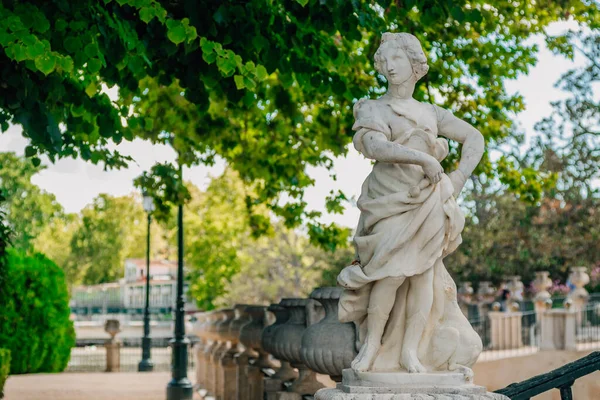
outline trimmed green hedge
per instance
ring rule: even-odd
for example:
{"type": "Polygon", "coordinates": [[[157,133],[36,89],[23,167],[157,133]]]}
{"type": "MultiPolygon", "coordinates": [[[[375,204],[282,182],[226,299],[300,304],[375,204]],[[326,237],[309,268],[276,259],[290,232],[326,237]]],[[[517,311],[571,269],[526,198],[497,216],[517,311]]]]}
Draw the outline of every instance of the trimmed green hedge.
{"type": "Polygon", "coordinates": [[[10,371],[11,355],[10,350],[0,348],[0,398],[1,400],[4,396],[3,390],[10,371]]]}
{"type": "Polygon", "coordinates": [[[26,255],[11,249],[8,253],[8,271],[5,282],[0,289],[0,343],[12,352],[10,374],[16,374],[46,372],[60,372],[65,369],[69,360],[71,348],[75,345],[75,334],[73,323],[70,319],[69,295],[63,271],[52,261],[40,253],[26,255]]]}

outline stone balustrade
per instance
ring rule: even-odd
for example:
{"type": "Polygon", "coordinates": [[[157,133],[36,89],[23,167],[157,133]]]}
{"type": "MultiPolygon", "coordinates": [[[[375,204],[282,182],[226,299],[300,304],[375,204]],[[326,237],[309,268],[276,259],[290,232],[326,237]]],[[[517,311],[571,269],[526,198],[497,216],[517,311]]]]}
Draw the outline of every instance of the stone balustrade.
{"type": "MultiPolygon", "coordinates": [[[[359,348],[358,331],[353,323],[339,323],[338,318],[338,304],[342,289],[334,287],[316,288],[308,299],[288,298],[267,307],[255,305],[236,305],[232,308],[197,314],[193,332],[200,339],[195,349],[196,361],[196,387],[202,396],[209,396],[219,400],[298,400],[307,395],[313,395],[326,381],[332,386],[341,380],[343,369],[349,368],[359,348]]],[[[539,298],[544,300],[544,307],[539,308],[541,349],[573,349],[576,310],[552,310],[546,295],[542,293],[539,298]]],[[[521,320],[522,312],[515,308],[504,312],[489,311],[490,331],[491,350],[514,349],[523,346],[521,320]]],[[[487,283],[474,292],[470,285],[463,285],[463,294],[475,302],[492,303],[494,289],[487,283]]],[[[548,285],[546,274],[540,274],[539,291],[546,289],[548,285]]],[[[522,289],[517,277],[513,277],[510,282],[518,290],[522,289]]]]}

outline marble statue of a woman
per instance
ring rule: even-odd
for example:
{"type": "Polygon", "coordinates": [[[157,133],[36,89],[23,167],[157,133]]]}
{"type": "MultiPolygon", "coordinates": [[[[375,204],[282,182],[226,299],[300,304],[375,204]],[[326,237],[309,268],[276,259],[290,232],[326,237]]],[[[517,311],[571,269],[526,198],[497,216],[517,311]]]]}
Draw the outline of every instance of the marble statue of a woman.
{"type": "Polygon", "coordinates": [[[409,33],[385,33],[375,56],[375,67],[388,81],[388,93],[375,100],[361,100],[354,107],[355,125],[354,147],[366,157],[375,161],[374,168],[363,184],[358,204],[361,213],[354,241],[357,253],[357,260],[339,273],[338,283],[345,288],[339,304],[339,315],[342,322],[358,323],[362,348],[352,364],[353,371],[407,371],[413,373],[440,371],[460,371],[468,375],[482,348],[481,341],[459,309],[456,300],[456,287],[443,263],[443,258],[455,250],[460,243],[464,217],[455,200],[481,158],[484,150],[484,140],[479,131],[450,112],[435,105],[420,102],[412,98],[415,83],[428,72],[427,59],[417,38],[409,33]],[[446,138],[462,143],[462,152],[458,169],[446,174],[439,163],[449,154],[446,138]]]}

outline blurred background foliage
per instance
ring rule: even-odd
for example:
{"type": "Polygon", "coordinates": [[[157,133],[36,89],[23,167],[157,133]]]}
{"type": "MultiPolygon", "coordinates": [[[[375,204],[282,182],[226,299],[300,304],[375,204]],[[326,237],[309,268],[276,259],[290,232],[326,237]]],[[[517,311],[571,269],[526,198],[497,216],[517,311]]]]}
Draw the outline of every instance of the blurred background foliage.
{"type": "MultiPolygon", "coordinates": [[[[460,279],[498,279],[510,272],[520,272],[526,279],[542,268],[563,276],[574,263],[589,266],[598,262],[598,174],[600,105],[594,93],[600,74],[600,15],[597,2],[576,0],[476,1],[381,0],[377,1],[300,0],[198,1],[184,0],[24,1],[6,0],[0,6],[0,129],[6,131],[10,124],[19,124],[31,144],[24,149],[27,161],[6,153],[0,157],[0,179],[6,200],[2,209],[17,250],[45,252],[63,268],[70,284],[106,282],[122,275],[123,259],[142,255],[146,219],[136,196],[114,197],[102,194],[77,215],[65,213],[54,197],[32,184],[30,179],[41,167],[41,158],[73,157],[119,169],[132,161],[115,150],[114,144],[138,138],[169,145],[178,153],[177,164],[157,164],[135,182],[154,196],[158,207],[153,232],[153,257],[174,257],[174,205],[185,203],[186,263],[193,281],[192,292],[202,307],[209,308],[235,298],[231,285],[254,285],[271,294],[309,292],[308,284],[333,283],[336,271],[352,258],[349,229],[321,222],[321,213],[308,209],[303,192],[315,182],[307,173],[308,166],[325,166],[334,177],[333,158],[345,154],[352,137],[352,104],[360,98],[380,96],[386,81],[373,70],[372,59],[383,31],[406,31],[418,36],[429,58],[430,72],[416,87],[415,98],[441,105],[480,129],[486,140],[487,153],[472,177],[463,202],[469,214],[462,247],[446,263],[460,279]],[[553,104],[554,112],[536,125],[537,137],[528,142],[514,117],[525,108],[521,95],[507,93],[505,82],[529,71],[536,62],[538,47],[529,39],[540,34],[552,51],[571,59],[577,54],[585,59],[584,65],[567,72],[556,85],[565,91],[565,98],[553,104]],[[179,167],[214,163],[217,158],[226,160],[228,170],[203,191],[184,181],[179,167]],[[550,23],[575,20],[579,29],[554,36],[545,33],[550,23]],[[118,88],[118,97],[110,100],[106,88],[118,88]]],[[[347,197],[342,192],[327,199],[327,210],[341,213],[347,197]]],[[[460,149],[453,145],[444,166],[448,171],[456,166],[460,149]]]]}

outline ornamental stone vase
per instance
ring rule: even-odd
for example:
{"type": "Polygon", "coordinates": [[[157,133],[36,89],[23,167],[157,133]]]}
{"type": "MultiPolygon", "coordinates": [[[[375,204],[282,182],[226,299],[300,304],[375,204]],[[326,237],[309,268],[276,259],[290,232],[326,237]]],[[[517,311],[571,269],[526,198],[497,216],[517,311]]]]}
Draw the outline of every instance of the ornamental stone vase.
{"type": "Polygon", "coordinates": [[[573,305],[576,310],[580,310],[585,307],[589,297],[589,292],[583,287],[590,282],[590,278],[587,272],[587,268],[580,266],[578,267],[572,267],[569,277],[570,282],[575,286],[575,289],[570,293],[568,297],[573,301],[573,305]]]}
{"type": "Polygon", "coordinates": [[[551,294],[547,291],[552,285],[552,281],[549,276],[549,271],[535,271],[536,278],[532,281],[531,286],[535,293],[534,298],[534,305],[536,313],[536,316],[540,322],[543,314],[542,313],[548,309],[548,301],[551,307],[551,294]]]}
{"type": "Polygon", "coordinates": [[[338,302],[343,291],[342,287],[325,287],[315,289],[309,297],[321,303],[325,311],[325,317],[319,322],[308,327],[302,336],[301,353],[303,363],[315,372],[329,375],[335,382],[341,382],[343,369],[350,368],[351,362],[357,356],[356,341],[356,329],[354,323],[340,323],[338,317],[338,302]]]}
{"type": "Polygon", "coordinates": [[[506,287],[510,292],[512,300],[521,301],[523,300],[524,289],[524,285],[521,280],[521,276],[516,275],[507,277],[506,287]]]}
{"type": "Polygon", "coordinates": [[[262,346],[261,341],[261,335],[268,323],[265,313],[266,307],[262,306],[253,305],[246,308],[246,311],[250,317],[251,321],[244,326],[241,331],[240,336],[241,343],[246,347],[258,353],[258,358],[253,364],[261,368],[272,368],[273,364],[269,359],[269,355],[262,346]]]}
{"type": "Polygon", "coordinates": [[[298,369],[299,373],[299,377],[290,384],[287,391],[303,395],[313,395],[319,388],[324,387],[316,379],[315,373],[307,368],[303,361],[301,351],[302,337],[307,327],[307,308],[312,300],[304,299],[291,298],[281,300],[280,305],[288,309],[290,313],[290,318],[279,328],[275,331],[273,339],[274,345],[274,355],[278,358],[290,362],[291,366],[298,369]]]}
{"type": "MultiPolygon", "coordinates": [[[[275,316],[275,322],[271,325],[267,326],[262,332],[261,340],[262,348],[267,352],[273,354],[274,341],[273,340],[276,330],[282,326],[290,317],[290,313],[288,309],[278,304],[272,304],[266,310],[275,316]]],[[[280,360],[281,366],[271,378],[277,380],[284,382],[292,380],[298,377],[297,371],[291,367],[289,362],[284,360],[280,360]]]]}
{"type": "Polygon", "coordinates": [[[493,303],[495,299],[496,289],[492,285],[490,281],[481,281],[478,288],[477,293],[478,301],[485,304],[489,304],[493,303]]]}

